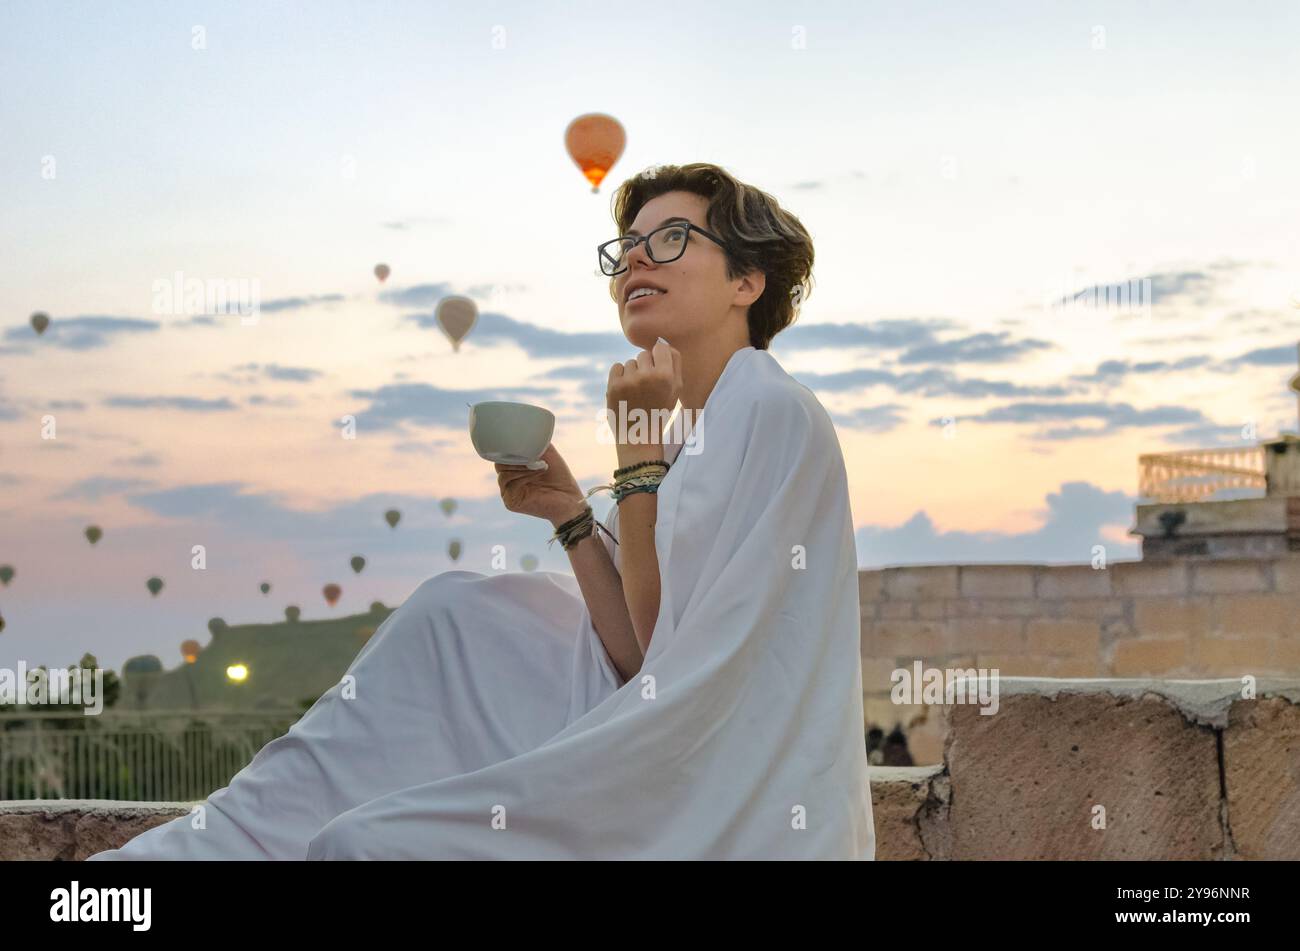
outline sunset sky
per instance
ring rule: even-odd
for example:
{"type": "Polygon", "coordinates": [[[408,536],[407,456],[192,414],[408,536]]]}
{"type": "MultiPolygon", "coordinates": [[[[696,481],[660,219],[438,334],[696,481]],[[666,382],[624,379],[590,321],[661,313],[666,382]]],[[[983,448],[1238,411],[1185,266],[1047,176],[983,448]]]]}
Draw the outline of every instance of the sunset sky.
{"type": "Polygon", "coordinates": [[[90,650],[108,667],[148,652],[174,666],[183,639],[207,640],[207,618],[262,623],[298,603],[307,619],[400,603],[423,578],[452,567],[489,572],[492,545],[505,545],[511,571],[530,553],[548,570],[569,570],[547,524],[503,510],[492,469],[469,446],[465,403],[498,398],[546,405],[559,417],[554,441],[585,489],[607,480],[615,458],[594,436],[609,364],[634,356],[596,269],[595,244],[615,235],[608,203],[616,183],[654,164],[712,161],[776,196],[816,239],[815,291],[771,352],[834,418],[848,469],[860,564],[1088,561],[1096,543],[1115,561],[1139,556],[1132,528],[1139,453],[1243,445],[1297,428],[1295,396],[1287,390],[1300,342],[1299,7],[1293,3],[1084,3],[824,3],[678,3],[4,3],[0,13],[0,561],[17,572],[0,594],[0,664],[68,664],[90,650]],[[256,324],[155,306],[154,282],[185,278],[257,281],[262,312],[256,324]],[[628,130],[627,150],[595,196],[562,147],[567,122],[588,111],[615,114],[628,130]],[[431,320],[439,297],[473,296],[482,316],[458,354],[431,320]],[[1147,286],[1150,306],[1126,311],[1052,305],[1090,286],[1147,286]],[[326,581],[344,586],[335,609],[319,593],[326,581]],[[27,321],[39,309],[53,321],[39,338],[27,321]],[[341,439],[338,420],[356,415],[357,439],[341,439]],[[206,569],[191,568],[193,545],[206,547],[206,569]],[[93,522],[105,533],[93,548],[81,534],[93,522]],[[371,269],[383,260],[393,273],[381,287],[371,269]],[[397,530],[382,521],[391,506],[404,512],[397,530]],[[152,574],[166,582],[156,599],[144,587],[152,574]]]}

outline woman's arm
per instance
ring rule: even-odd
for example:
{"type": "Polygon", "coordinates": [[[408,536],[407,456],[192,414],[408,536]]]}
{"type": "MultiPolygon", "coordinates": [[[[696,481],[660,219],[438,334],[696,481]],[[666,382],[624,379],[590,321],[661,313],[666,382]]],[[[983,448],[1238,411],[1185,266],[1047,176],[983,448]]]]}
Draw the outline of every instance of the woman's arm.
{"type": "MultiPolygon", "coordinates": [[[[660,574],[656,546],[657,494],[637,491],[619,503],[619,534],[622,572],[622,590],[636,641],[643,658],[648,649],[660,608],[660,574]]],[[[618,445],[619,468],[643,461],[664,461],[663,444],[645,445],[618,445]]]]}
{"type": "MultiPolygon", "coordinates": [[[[634,629],[625,597],[625,585],[611,559],[605,545],[595,531],[568,550],[571,565],[596,631],[612,663],[625,683],[640,670],[644,654],[634,629]]],[[[584,510],[582,504],[575,504],[574,509],[565,517],[552,520],[556,528],[584,510]]],[[[626,517],[626,512],[620,512],[620,519],[626,517]]],[[[626,545],[620,536],[620,545],[626,545]]]]}

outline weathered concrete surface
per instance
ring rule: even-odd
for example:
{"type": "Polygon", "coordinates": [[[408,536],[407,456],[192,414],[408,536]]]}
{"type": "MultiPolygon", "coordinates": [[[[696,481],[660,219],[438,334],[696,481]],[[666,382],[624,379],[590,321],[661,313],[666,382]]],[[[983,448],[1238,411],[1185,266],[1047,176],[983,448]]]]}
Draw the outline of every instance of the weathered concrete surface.
{"type": "Polygon", "coordinates": [[[1300,859],[1300,747],[1300,705],[1271,697],[1260,702],[1238,701],[1232,705],[1223,739],[1224,774],[1227,798],[1227,823],[1237,857],[1245,859],[1300,859]]]}
{"type": "Polygon", "coordinates": [[[945,779],[943,766],[936,765],[920,767],[868,767],[877,840],[876,860],[927,860],[933,858],[932,850],[939,847],[933,829],[936,814],[940,814],[939,826],[946,827],[941,815],[946,812],[946,801],[940,802],[945,779]]]}
{"type": "Polygon", "coordinates": [[[0,802],[0,860],[32,859],[41,860],[82,860],[101,851],[118,847],[148,829],[189,812],[193,803],[144,803],[107,800],[25,800],[0,802]]]}
{"type": "Polygon", "coordinates": [[[949,833],[952,859],[1167,859],[1300,858],[1300,820],[1296,817],[1300,764],[1300,683],[1261,680],[1255,685],[1258,699],[1242,700],[1242,681],[1057,680],[1001,678],[997,713],[986,717],[976,705],[948,704],[949,733],[944,761],[950,785],[949,833]],[[1251,844],[1248,850],[1234,837],[1234,802],[1251,844]]]}
{"type": "MultiPolygon", "coordinates": [[[[869,767],[879,860],[1009,859],[1300,859],[1300,682],[1258,681],[1256,699],[1243,699],[1241,681],[1048,680],[1029,678],[999,678],[997,713],[983,716],[978,706],[954,703],[942,708],[949,725],[943,765],[903,768],[869,767]]],[[[129,803],[100,800],[0,802],[0,859],[80,859],[122,844],[147,829],[189,812],[193,803],[129,803]]]]}

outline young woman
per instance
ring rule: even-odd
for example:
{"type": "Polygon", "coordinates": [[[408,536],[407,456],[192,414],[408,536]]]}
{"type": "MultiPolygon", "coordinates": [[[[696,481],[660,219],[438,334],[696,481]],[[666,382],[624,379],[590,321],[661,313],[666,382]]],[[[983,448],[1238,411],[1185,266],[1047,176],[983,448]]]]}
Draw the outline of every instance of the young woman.
{"type": "Polygon", "coordinates": [[[711,164],[661,167],[623,183],[613,199],[618,235],[597,250],[626,338],[641,352],[608,370],[607,405],[617,456],[610,516],[601,525],[555,446],[546,448],[543,468],[496,466],[505,507],[549,521],[569,555],[574,574],[446,572],[424,582],[372,637],[340,683],[192,815],[175,819],[95,858],[745,858],[872,859],[875,845],[863,727],[857,575],[845,466],[830,418],[813,394],[790,377],[767,350],[772,338],[791,323],[810,282],[814,248],[806,229],[771,197],[711,164]],[[661,422],[680,403],[671,427],[661,422]]]}

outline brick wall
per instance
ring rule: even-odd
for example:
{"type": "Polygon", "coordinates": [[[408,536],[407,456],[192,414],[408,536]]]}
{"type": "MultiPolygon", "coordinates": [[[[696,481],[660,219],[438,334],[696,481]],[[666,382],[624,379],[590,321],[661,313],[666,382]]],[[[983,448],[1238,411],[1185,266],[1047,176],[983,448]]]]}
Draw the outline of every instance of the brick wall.
{"type": "Polygon", "coordinates": [[[904,727],[917,764],[939,763],[945,730],[928,708],[894,705],[889,699],[892,671],[921,661],[926,668],[997,668],[1002,676],[1073,678],[1124,677],[1204,678],[1300,675],[1300,555],[1275,558],[1185,562],[1118,562],[1096,570],[1089,565],[967,565],[899,567],[859,572],[864,693],[868,721],[888,730],[897,722],[904,727]]]}

